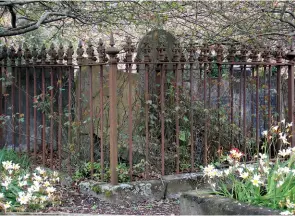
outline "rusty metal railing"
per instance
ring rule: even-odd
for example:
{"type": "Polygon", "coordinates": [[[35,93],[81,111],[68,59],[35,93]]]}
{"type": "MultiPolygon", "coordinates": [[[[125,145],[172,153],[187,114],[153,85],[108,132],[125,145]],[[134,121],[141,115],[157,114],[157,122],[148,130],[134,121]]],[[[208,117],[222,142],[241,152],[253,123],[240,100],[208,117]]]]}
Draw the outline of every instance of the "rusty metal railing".
{"type": "MultiPolygon", "coordinates": [[[[135,159],[138,155],[144,162],[144,174],[142,178],[152,178],[158,175],[196,171],[199,164],[206,164],[213,159],[219,159],[223,152],[238,145],[245,153],[247,159],[252,159],[254,147],[256,153],[260,151],[261,131],[270,128],[272,124],[286,118],[287,122],[294,122],[294,65],[295,53],[292,45],[290,52],[284,53],[281,47],[273,51],[269,48],[260,49],[241,46],[239,51],[234,46],[226,47],[219,44],[210,47],[205,43],[199,50],[191,42],[185,50],[178,43],[172,48],[159,45],[157,61],[152,63],[150,56],[151,50],[149,44],[145,44],[144,55],[133,60],[135,48],[129,38],[124,48],[125,61],[119,61],[120,52],[115,46],[113,36],[111,36],[110,46],[106,49],[101,39],[97,47],[98,59],[93,46],[90,42],[86,50],[87,57],[84,57],[84,49],[81,41],[75,54],[72,44],[65,50],[61,44],[57,50],[53,44],[48,49],[43,45],[38,53],[36,46],[30,48],[26,45],[19,47],[17,51],[12,47],[8,49],[4,46],[1,53],[0,108],[2,126],[0,130],[1,147],[9,147],[23,151],[53,169],[61,169],[65,166],[70,174],[73,170],[74,160],[88,160],[91,164],[91,176],[94,176],[94,162],[99,162],[101,171],[100,180],[105,181],[107,177],[106,168],[110,169],[110,180],[113,185],[118,183],[118,163],[122,160],[118,149],[126,148],[127,156],[123,158],[128,165],[129,180],[136,180],[135,159]],[[251,139],[256,144],[253,148],[248,145],[251,139]],[[167,54],[170,49],[173,56],[170,60],[167,54]],[[141,75],[143,83],[135,79],[141,75]],[[87,158],[82,156],[83,150],[87,158]]],[[[291,146],[295,145],[294,135],[290,139],[291,146]]],[[[294,134],[294,124],[291,132],[294,134]]]]}

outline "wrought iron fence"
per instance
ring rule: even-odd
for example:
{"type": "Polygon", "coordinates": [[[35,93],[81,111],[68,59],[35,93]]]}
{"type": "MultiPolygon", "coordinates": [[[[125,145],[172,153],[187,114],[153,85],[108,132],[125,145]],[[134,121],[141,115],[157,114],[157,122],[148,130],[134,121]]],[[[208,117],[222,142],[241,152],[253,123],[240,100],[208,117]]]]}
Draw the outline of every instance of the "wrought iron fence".
{"type": "MultiPolygon", "coordinates": [[[[163,46],[158,47],[157,62],[151,62],[149,44],[145,44],[145,54],[143,58],[133,58],[135,48],[129,38],[124,49],[124,58],[121,62],[118,57],[119,51],[115,46],[112,36],[109,46],[106,50],[102,40],[97,46],[98,59],[93,45],[89,42],[84,58],[84,48],[80,42],[76,54],[71,43],[66,50],[61,44],[56,51],[53,43],[47,51],[45,45],[38,51],[35,46],[30,48],[26,45],[17,49],[3,46],[1,54],[0,109],[2,126],[0,130],[1,147],[10,147],[28,153],[35,159],[41,159],[42,164],[55,169],[66,168],[71,174],[75,160],[91,161],[91,176],[94,174],[93,162],[100,162],[101,180],[106,180],[105,167],[109,166],[111,183],[116,184],[118,180],[117,166],[120,161],[128,164],[130,180],[137,179],[134,170],[138,168],[137,163],[142,160],[144,166],[142,178],[152,178],[158,175],[196,171],[198,165],[205,164],[219,157],[232,147],[241,147],[250,161],[254,154],[260,151],[261,132],[270,128],[272,124],[286,118],[288,122],[294,122],[294,63],[295,55],[293,47],[286,54],[280,46],[274,52],[268,48],[261,49],[242,46],[237,51],[236,46],[226,47],[219,44],[212,46],[205,44],[199,48],[190,43],[185,49],[176,44],[173,48],[173,59],[168,59],[166,52],[167,48],[163,46]]],[[[294,146],[294,135],[289,141],[294,146]]]]}

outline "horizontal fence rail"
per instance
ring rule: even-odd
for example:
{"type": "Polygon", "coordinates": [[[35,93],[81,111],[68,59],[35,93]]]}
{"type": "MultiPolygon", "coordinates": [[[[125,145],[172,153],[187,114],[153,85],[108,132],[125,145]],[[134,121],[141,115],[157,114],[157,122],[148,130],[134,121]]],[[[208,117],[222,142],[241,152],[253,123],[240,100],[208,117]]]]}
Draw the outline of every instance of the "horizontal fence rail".
{"type": "MultiPolygon", "coordinates": [[[[53,169],[67,170],[71,174],[81,162],[90,162],[91,177],[97,177],[102,181],[109,181],[113,184],[117,184],[121,174],[117,172],[122,165],[128,168],[128,180],[149,179],[169,174],[196,171],[199,166],[219,159],[234,146],[244,151],[246,160],[252,160],[254,155],[261,151],[262,133],[284,119],[292,123],[291,130],[294,135],[294,62],[295,56],[293,47],[286,54],[280,46],[276,50],[249,48],[243,45],[227,47],[219,44],[212,46],[205,44],[198,49],[191,43],[184,49],[178,43],[173,47],[165,47],[162,43],[158,46],[156,59],[151,57],[151,46],[146,42],[143,54],[134,58],[136,50],[131,40],[127,39],[126,44],[121,51],[116,48],[112,35],[110,45],[107,50],[101,39],[96,50],[90,42],[86,49],[86,58],[81,41],[75,53],[71,43],[66,49],[61,45],[56,49],[53,43],[48,49],[43,45],[39,51],[35,46],[29,48],[26,44],[17,48],[3,46],[1,54],[0,109],[2,126],[0,130],[1,147],[11,148],[28,154],[38,162],[53,169]],[[172,56],[167,56],[170,49],[172,56]]],[[[281,146],[280,142],[269,154],[274,154],[281,146]]],[[[294,136],[287,140],[294,146],[294,136]]]]}

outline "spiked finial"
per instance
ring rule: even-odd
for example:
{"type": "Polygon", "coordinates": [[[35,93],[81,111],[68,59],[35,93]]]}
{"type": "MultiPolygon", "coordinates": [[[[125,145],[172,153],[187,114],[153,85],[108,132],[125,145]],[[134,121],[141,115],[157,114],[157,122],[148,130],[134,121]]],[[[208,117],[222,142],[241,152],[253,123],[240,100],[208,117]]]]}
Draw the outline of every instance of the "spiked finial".
{"type": "Polygon", "coordinates": [[[46,64],[46,60],[47,54],[45,44],[43,44],[40,51],[39,55],[39,59],[41,59],[41,64],[46,64]]]}
{"type": "MultiPolygon", "coordinates": [[[[64,58],[64,48],[61,42],[59,45],[59,47],[57,53],[58,64],[63,64],[63,60],[66,59],[64,60],[68,60],[68,58],[66,55],[64,58]]],[[[71,42],[70,43],[71,45],[71,42]]]]}
{"type": "Polygon", "coordinates": [[[79,40],[77,52],[77,60],[78,64],[82,64],[82,62],[84,50],[82,46],[82,42],[83,41],[79,40]]]}
{"type": "Polygon", "coordinates": [[[26,64],[29,64],[30,60],[32,57],[31,52],[28,47],[26,43],[24,43],[24,57],[26,64]]]}
{"type": "Polygon", "coordinates": [[[14,47],[12,46],[11,45],[9,52],[9,57],[11,61],[11,65],[15,66],[13,65],[15,65],[16,52],[14,47]]]}
{"type": "Polygon", "coordinates": [[[89,60],[90,60],[90,64],[92,61],[96,61],[96,58],[94,53],[94,49],[92,44],[91,41],[88,41],[88,46],[86,50],[87,55],[89,60]]]}
{"type": "Polygon", "coordinates": [[[23,53],[22,52],[22,47],[20,42],[19,47],[17,53],[18,59],[17,57],[18,61],[18,65],[20,66],[22,61],[22,57],[23,53]]]}
{"type": "Polygon", "coordinates": [[[132,41],[130,37],[127,37],[125,47],[124,45],[124,50],[126,53],[126,55],[124,61],[127,62],[132,62],[132,53],[133,53],[135,48],[133,44],[132,46],[132,41]]]}
{"type": "Polygon", "coordinates": [[[180,46],[178,42],[176,42],[174,43],[173,52],[173,60],[171,61],[175,62],[178,62],[180,59],[180,46]]]}
{"type": "Polygon", "coordinates": [[[99,40],[99,47],[98,45],[97,50],[100,64],[101,63],[103,63],[108,61],[108,58],[106,56],[106,52],[105,47],[101,38],[99,40]]]}
{"type": "Polygon", "coordinates": [[[188,45],[187,50],[189,53],[189,60],[188,58],[189,62],[193,62],[194,60],[194,52],[195,50],[193,46],[193,42],[191,39],[188,45]]]}
{"type": "Polygon", "coordinates": [[[223,61],[223,48],[221,44],[219,43],[218,43],[215,48],[215,50],[217,54],[217,62],[220,63],[223,61]]]}
{"type": "Polygon", "coordinates": [[[108,54],[110,58],[109,59],[109,63],[114,64],[118,62],[117,55],[119,52],[119,50],[113,46],[115,45],[114,40],[113,34],[111,31],[110,42],[110,48],[109,46],[106,50],[107,55],[108,54]]]}
{"type": "Polygon", "coordinates": [[[38,55],[37,49],[35,43],[33,46],[32,57],[33,55],[33,64],[36,64],[37,63],[38,55]]]}

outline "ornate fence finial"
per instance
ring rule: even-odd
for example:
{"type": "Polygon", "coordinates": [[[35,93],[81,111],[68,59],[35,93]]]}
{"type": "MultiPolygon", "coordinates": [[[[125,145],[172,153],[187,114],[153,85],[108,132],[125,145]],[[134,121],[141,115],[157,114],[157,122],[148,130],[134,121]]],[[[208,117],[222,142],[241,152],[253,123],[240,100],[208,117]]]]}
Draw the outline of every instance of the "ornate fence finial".
{"type": "Polygon", "coordinates": [[[229,54],[228,54],[227,58],[229,62],[234,62],[235,60],[236,50],[237,52],[235,45],[233,44],[231,44],[229,50],[228,49],[229,54]]]}
{"type": "Polygon", "coordinates": [[[292,38],[290,50],[286,55],[287,59],[292,63],[294,63],[295,57],[294,43],[294,39],[292,38]]]}
{"type": "Polygon", "coordinates": [[[250,56],[249,56],[252,60],[252,62],[257,62],[258,60],[259,50],[257,46],[253,46],[255,47],[252,47],[250,56]]]}
{"type": "Polygon", "coordinates": [[[22,52],[22,47],[20,42],[19,47],[17,52],[18,66],[20,66],[22,62],[22,57],[23,53],[22,52]]]}
{"type": "Polygon", "coordinates": [[[106,50],[106,52],[109,56],[109,63],[113,63],[113,64],[118,62],[117,55],[119,52],[119,50],[115,47],[113,46],[115,45],[114,40],[113,34],[111,31],[110,42],[110,48],[109,46],[106,50]]]}
{"type": "Polygon", "coordinates": [[[221,44],[219,43],[218,43],[215,48],[215,49],[217,56],[217,62],[220,63],[222,62],[224,58],[223,53],[223,48],[221,44]]]}
{"type": "MultiPolygon", "coordinates": [[[[72,56],[67,56],[67,53],[65,57],[64,55],[64,48],[61,42],[59,45],[59,47],[57,53],[58,64],[63,64],[63,60],[67,60],[67,62],[69,64],[68,62],[71,62],[70,65],[72,62],[72,56]]],[[[73,48],[71,42],[70,41],[69,46],[70,48],[71,46],[73,50],[73,48]]]]}
{"type": "Polygon", "coordinates": [[[248,50],[246,45],[244,44],[242,44],[240,52],[241,54],[240,53],[241,58],[240,61],[242,62],[246,62],[247,60],[247,56],[248,50]]]}
{"type": "Polygon", "coordinates": [[[125,47],[124,45],[124,50],[126,53],[126,55],[124,61],[128,62],[132,62],[132,59],[133,53],[135,49],[134,45],[132,45],[132,41],[130,37],[127,37],[125,47]]]}
{"type": "Polygon", "coordinates": [[[8,56],[7,47],[5,44],[2,49],[1,55],[1,59],[0,60],[4,59],[3,60],[3,63],[6,67],[7,63],[7,58],[8,56]]]}
{"type": "Polygon", "coordinates": [[[32,54],[33,60],[33,64],[37,64],[38,54],[38,52],[35,43],[33,46],[32,54]]]}
{"type": "Polygon", "coordinates": [[[99,46],[97,48],[98,55],[99,59],[99,63],[104,63],[108,61],[108,59],[106,55],[106,52],[105,47],[101,38],[99,40],[99,46]]]}
{"type": "Polygon", "coordinates": [[[11,61],[11,65],[14,66],[15,66],[16,52],[14,47],[12,45],[9,50],[9,57],[11,61]]]}
{"type": "Polygon", "coordinates": [[[43,44],[40,51],[39,55],[39,59],[41,59],[41,64],[46,64],[47,53],[46,50],[45,44],[43,44]]]}
{"type": "Polygon", "coordinates": [[[164,45],[161,41],[159,45],[157,48],[159,59],[157,59],[161,62],[163,62],[165,57],[164,54],[165,56],[164,52],[165,48],[164,49],[164,45]]]}
{"type": "Polygon", "coordinates": [[[283,53],[282,45],[280,44],[278,44],[274,53],[275,59],[276,57],[276,62],[278,63],[282,63],[283,61],[284,51],[283,53]]]}
{"type": "Polygon", "coordinates": [[[180,44],[176,41],[175,40],[174,46],[172,52],[173,50],[173,60],[171,61],[176,62],[180,61],[180,44]]]}
{"type": "Polygon", "coordinates": [[[94,49],[92,44],[91,41],[88,41],[88,47],[86,49],[87,57],[89,61],[90,59],[89,63],[93,62],[91,61],[96,61],[97,59],[95,56],[94,49]]]}
{"type": "Polygon", "coordinates": [[[263,51],[262,56],[264,60],[264,62],[270,62],[271,56],[271,51],[269,46],[266,46],[263,51]]]}
{"type": "Polygon", "coordinates": [[[50,48],[48,52],[48,54],[50,57],[50,64],[56,64],[57,54],[57,53],[55,49],[55,45],[52,43],[51,42],[50,48]]]}
{"type": "Polygon", "coordinates": [[[144,54],[144,62],[150,62],[151,61],[150,56],[151,49],[150,45],[146,40],[144,43],[144,50],[143,48],[144,54]]]}
{"type": "Polygon", "coordinates": [[[25,63],[28,65],[30,63],[30,59],[32,58],[31,52],[28,47],[26,43],[24,43],[24,55],[25,63]]]}
{"type": "MultiPolygon", "coordinates": [[[[66,50],[66,54],[64,58],[67,62],[67,65],[71,65],[74,63],[72,62],[73,60],[74,51],[72,43],[70,42],[68,46],[68,49],[66,50]]],[[[62,44],[60,44],[60,47],[58,53],[59,57],[63,57],[64,55],[64,50],[62,44]]]]}
{"type": "Polygon", "coordinates": [[[202,45],[204,46],[200,49],[202,49],[203,57],[202,55],[203,58],[203,60],[202,58],[203,62],[208,62],[209,52],[209,48],[207,43],[206,42],[202,45]]]}
{"type": "Polygon", "coordinates": [[[195,58],[194,56],[195,50],[194,45],[192,40],[191,39],[188,45],[187,50],[189,54],[188,62],[189,60],[189,62],[193,62],[195,58]]]}
{"type": "Polygon", "coordinates": [[[77,61],[80,66],[82,63],[82,62],[84,51],[82,44],[82,42],[83,41],[79,40],[77,51],[77,61]]]}

